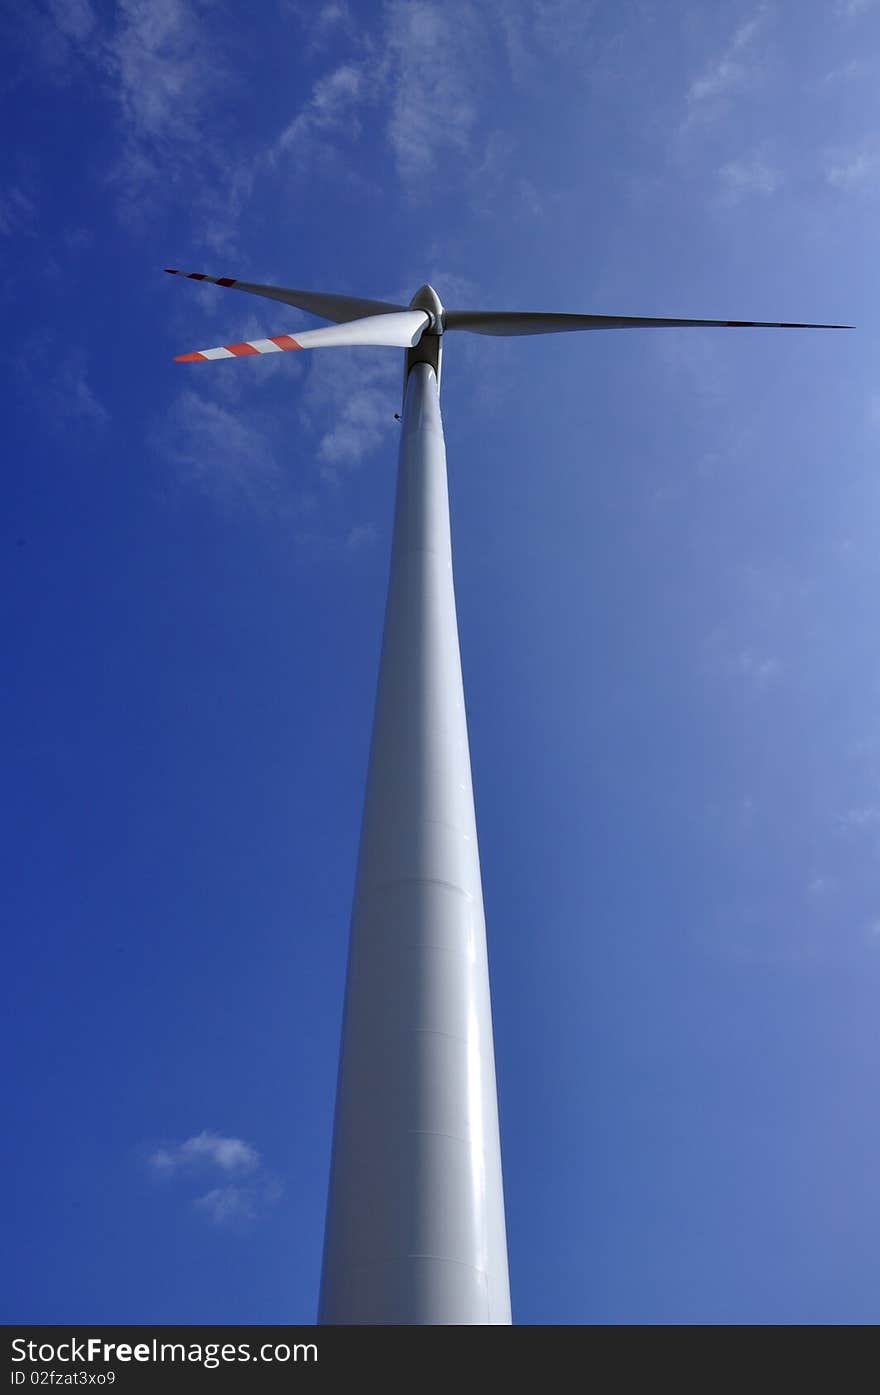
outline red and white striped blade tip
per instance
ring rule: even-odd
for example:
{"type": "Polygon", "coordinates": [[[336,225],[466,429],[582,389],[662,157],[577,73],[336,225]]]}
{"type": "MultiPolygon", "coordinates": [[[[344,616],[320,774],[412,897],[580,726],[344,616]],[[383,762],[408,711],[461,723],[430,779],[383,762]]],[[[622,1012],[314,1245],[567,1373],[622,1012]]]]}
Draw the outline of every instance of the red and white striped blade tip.
{"type": "Polygon", "coordinates": [[[429,322],[429,314],[420,310],[409,310],[395,313],[383,314],[300,332],[296,336],[280,335],[207,349],[177,356],[174,361],[198,361],[247,356],[296,349],[327,347],[367,346],[408,348],[415,346],[429,322]]]}
{"type": "Polygon", "coordinates": [[[295,339],[288,335],[279,335],[253,341],[245,341],[175,356],[174,362],[206,361],[296,349],[302,347],[295,339]]]}
{"type": "Polygon", "coordinates": [[[227,287],[234,287],[237,283],[235,278],[224,277],[220,278],[211,277],[203,273],[189,272],[177,269],[165,268],[166,273],[200,281],[205,281],[227,287]]]}

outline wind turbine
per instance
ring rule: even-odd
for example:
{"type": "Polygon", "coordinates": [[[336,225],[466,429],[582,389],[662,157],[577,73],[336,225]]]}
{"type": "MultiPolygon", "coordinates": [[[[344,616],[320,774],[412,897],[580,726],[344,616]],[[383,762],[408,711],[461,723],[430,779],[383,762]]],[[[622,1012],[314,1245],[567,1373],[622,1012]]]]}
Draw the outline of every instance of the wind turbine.
{"type": "Polygon", "coordinates": [[[362,345],[405,348],[404,400],[390,578],[352,920],[318,1322],[330,1324],[508,1324],[511,1316],[486,938],[452,570],[445,450],[439,404],[443,334],[455,329],[486,335],[525,335],[597,329],[696,326],[807,328],[844,328],[848,326],[444,309],[433,287],[422,285],[408,306],[166,269],[171,273],[273,299],[334,322],[329,327],[220,346],[179,356],[178,361],[212,360],[307,348],[362,345]]]}

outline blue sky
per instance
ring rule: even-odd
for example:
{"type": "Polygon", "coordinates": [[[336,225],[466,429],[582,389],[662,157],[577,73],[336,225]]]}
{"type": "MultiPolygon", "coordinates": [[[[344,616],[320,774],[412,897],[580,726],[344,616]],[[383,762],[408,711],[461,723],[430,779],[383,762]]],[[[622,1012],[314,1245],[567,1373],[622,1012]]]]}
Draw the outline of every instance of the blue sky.
{"type": "Polygon", "coordinates": [[[512,340],[449,337],[443,383],[460,627],[490,946],[514,1315],[517,1322],[873,1322],[879,1309],[880,669],[877,641],[880,407],[875,330],[880,179],[880,5],[873,0],[648,5],[635,0],[391,0],[385,4],[54,0],[4,10],[0,203],[4,456],[2,548],[5,917],[6,1321],[311,1322],[316,1306],[347,931],[388,565],[401,368],[398,351],[340,351],[178,366],[174,353],[317,323],[289,308],[162,276],[164,266],[403,301],[429,279],[449,306],[857,323],[857,333],[658,331],[512,340]]]}

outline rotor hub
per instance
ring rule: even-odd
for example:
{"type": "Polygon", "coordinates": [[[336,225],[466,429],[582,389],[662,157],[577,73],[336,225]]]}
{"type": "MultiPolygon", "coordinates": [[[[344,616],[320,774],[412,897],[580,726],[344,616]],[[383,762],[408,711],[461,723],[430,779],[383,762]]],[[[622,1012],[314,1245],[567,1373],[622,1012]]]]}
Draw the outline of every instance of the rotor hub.
{"type": "Polygon", "coordinates": [[[444,309],[437,292],[428,284],[423,284],[415,294],[410,303],[410,308],[424,310],[430,317],[430,324],[423,333],[427,334],[442,334],[444,309]]]}

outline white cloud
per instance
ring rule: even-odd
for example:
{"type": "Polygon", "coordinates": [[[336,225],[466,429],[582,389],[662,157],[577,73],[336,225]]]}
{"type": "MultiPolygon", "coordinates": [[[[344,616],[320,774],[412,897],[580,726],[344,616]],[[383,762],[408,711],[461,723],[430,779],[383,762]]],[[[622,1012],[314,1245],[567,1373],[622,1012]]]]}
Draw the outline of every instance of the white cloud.
{"type": "Polygon", "coordinates": [[[391,415],[388,409],[390,398],[383,384],[377,388],[365,380],[347,399],[339,413],[337,423],[322,436],[319,447],[319,459],[334,472],[338,467],[356,465],[386,437],[386,426],[391,415]]]}
{"type": "Polygon", "coordinates": [[[781,661],[775,656],[757,651],[751,646],[736,645],[725,632],[719,630],[712,634],[704,644],[703,653],[703,667],[706,674],[737,682],[753,694],[761,694],[768,690],[778,679],[782,671],[781,661]]]}
{"type": "MultiPolygon", "coordinates": [[[[303,519],[315,511],[314,483],[317,476],[335,489],[344,473],[362,462],[380,445],[392,462],[399,436],[393,413],[399,410],[402,374],[399,354],[381,350],[361,349],[256,358],[193,366],[205,385],[181,391],[153,426],[152,443],[181,485],[198,490],[222,509],[247,509],[288,522],[304,552],[343,559],[366,548],[373,540],[372,524],[348,521],[348,531],[328,537],[299,532],[303,519]],[[270,416],[253,397],[263,387],[267,369],[271,374],[287,369],[301,377],[294,406],[282,406],[275,391],[270,416]]],[[[262,324],[260,332],[277,331],[286,326],[262,324]]]]}
{"type": "Polygon", "coordinates": [[[42,17],[39,44],[42,64],[60,81],[79,64],[116,107],[115,153],[104,177],[117,192],[119,218],[130,227],[141,231],[154,219],[170,193],[178,192],[197,213],[196,224],[204,230],[203,240],[221,250],[233,246],[239,213],[254,181],[254,161],[244,159],[226,125],[220,142],[216,132],[234,76],[221,54],[213,0],[122,0],[100,13],[86,0],[50,0],[50,17],[42,17]]]}
{"type": "Polygon", "coordinates": [[[722,201],[730,206],[749,196],[769,196],[776,192],[782,182],[780,174],[766,163],[762,157],[756,155],[749,158],[730,161],[719,169],[719,180],[722,192],[722,201]]]}
{"type": "Polygon", "coordinates": [[[308,52],[313,53],[325,47],[332,41],[338,41],[340,34],[350,35],[356,30],[350,6],[343,0],[327,0],[315,13],[310,4],[308,8],[307,22],[308,36],[308,52]]]}
{"type": "Polygon", "coordinates": [[[213,1225],[220,1227],[241,1228],[256,1220],[263,1209],[279,1201],[283,1189],[276,1179],[267,1177],[256,1183],[246,1186],[231,1183],[213,1188],[193,1200],[193,1206],[205,1215],[213,1225]]]}
{"type": "Polygon", "coordinates": [[[158,1172],[168,1176],[182,1169],[204,1165],[215,1167],[228,1174],[246,1174],[257,1170],[261,1156],[253,1146],[241,1139],[225,1136],[209,1131],[203,1131],[180,1143],[158,1149],[149,1157],[150,1164],[158,1172]]]}
{"type": "Polygon", "coordinates": [[[754,73],[755,60],[751,51],[754,40],[764,23],[764,11],[762,7],[753,17],[739,26],[723,53],[709,63],[700,75],[692,81],[687,94],[687,101],[692,106],[724,97],[749,82],[754,73]]]}
{"type": "Polygon", "coordinates": [[[806,894],[812,900],[819,900],[825,898],[834,888],[836,884],[835,879],[826,875],[815,875],[809,882],[806,887],[806,894]]]}
{"type": "Polygon", "coordinates": [[[255,178],[252,162],[240,158],[228,131],[219,143],[217,123],[232,77],[216,43],[213,8],[203,0],[121,0],[113,29],[107,32],[100,50],[100,66],[119,112],[119,154],[111,177],[119,192],[119,215],[133,228],[141,229],[155,214],[169,190],[179,193],[194,209],[196,223],[206,231],[203,239],[219,251],[233,247],[239,212],[255,178]]]}
{"type": "Polygon", "coordinates": [[[478,10],[469,4],[448,4],[441,7],[426,0],[387,0],[385,44],[393,59],[392,89],[387,134],[400,177],[404,184],[421,181],[436,170],[443,155],[463,156],[471,150],[478,113],[479,55],[485,51],[478,10]]]}
{"type": "Polygon", "coordinates": [[[849,193],[856,192],[872,192],[880,190],[880,151],[871,143],[864,143],[858,147],[832,152],[826,157],[824,170],[826,181],[833,187],[849,193]]]}
{"type": "Polygon", "coordinates": [[[66,229],[62,232],[62,237],[66,250],[71,253],[76,253],[91,247],[94,241],[94,235],[90,229],[80,226],[74,226],[66,229]]]}
{"type": "Polygon", "coordinates": [[[535,218],[543,218],[545,214],[545,200],[531,180],[520,176],[517,182],[517,187],[521,203],[535,218]]]}
{"type": "Polygon", "coordinates": [[[67,37],[77,41],[82,41],[92,33],[97,22],[94,11],[88,0],[50,0],[49,7],[52,18],[60,31],[67,37]]]}
{"type": "Polygon", "coordinates": [[[303,161],[313,156],[312,143],[316,137],[344,131],[347,138],[356,137],[360,129],[357,113],[359,106],[371,96],[365,72],[353,63],[346,63],[320,78],[315,84],[307,102],[283,131],[272,154],[273,160],[288,152],[303,161]]]}
{"type": "Polygon", "coordinates": [[[45,419],[54,431],[63,431],[69,426],[83,425],[101,429],[110,421],[110,414],[95,393],[88,380],[85,353],[78,349],[73,349],[64,357],[59,366],[50,376],[43,393],[45,419]]]}
{"type": "Polygon", "coordinates": [[[283,1189],[276,1177],[264,1170],[258,1149],[241,1139],[206,1130],[181,1142],[156,1149],[148,1156],[148,1162],[155,1176],[167,1179],[196,1176],[209,1172],[220,1172],[222,1181],[192,1200],[192,1205],[214,1225],[238,1228],[256,1219],[261,1212],[280,1198],[283,1189]]]}
{"type": "Polygon", "coordinates": [[[202,23],[198,6],[185,0],[119,0],[117,27],[106,43],[105,62],[114,80],[115,95],[129,129],[137,138],[170,139],[176,144],[182,132],[202,115],[205,101],[223,76],[212,41],[210,25],[202,23]]]}
{"type": "MultiPolygon", "coordinates": [[[[349,31],[353,48],[352,56],[316,81],[307,100],[285,128],[269,153],[270,164],[286,152],[302,166],[312,163],[319,152],[325,159],[356,142],[361,132],[361,113],[372,105],[382,111],[381,124],[402,185],[410,191],[423,188],[428,177],[446,163],[479,154],[478,165],[491,145],[485,134],[477,140],[477,126],[489,109],[485,83],[491,40],[484,11],[467,0],[450,0],[441,6],[433,0],[386,0],[376,30],[349,31]]],[[[458,165],[466,182],[474,175],[472,166],[458,165]]]]}
{"type": "Polygon", "coordinates": [[[302,398],[302,418],[319,436],[317,453],[325,479],[337,480],[340,469],[356,466],[384,442],[397,442],[393,412],[399,411],[402,380],[400,356],[381,350],[334,350],[325,354],[316,352],[302,398]]]}
{"type": "Polygon", "coordinates": [[[744,649],[732,657],[729,666],[729,671],[750,681],[757,689],[762,690],[769,686],[778,676],[781,670],[780,662],[777,657],[755,654],[751,649],[744,649]]]}
{"type": "MultiPolygon", "coordinates": [[[[11,360],[10,371],[18,382],[20,395],[35,405],[37,425],[58,437],[82,430],[100,431],[108,425],[112,417],[90,382],[87,357],[83,349],[78,346],[59,348],[56,336],[50,328],[27,335],[11,360]]],[[[51,261],[44,269],[44,275],[54,274],[51,261]]]]}
{"type": "Polygon", "coordinates": [[[73,62],[89,66],[117,108],[116,155],[107,179],[117,189],[119,217],[132,229],[145,231],[172,194],[187,198],[201,243],[223,255],[235,251],[240,217],[256,183],[284,158],[293,161],[298,175],[332,167],[333,177],[371,186],[364,165],[351,158],[369,112],[372,126],[382,133],[403,187],[409,192],[427,193],[435,173],[464,186],[484,203],[509,187],[536,216],[542,211],[533,185],[517,170],[516,149],[495,123],[498,54],[521,71],[544,73],[547,64],[588,52],[595,5],[583,0],[488,0],[484,6],[467,0],[387,0],[367,17],[345,0],[328,0],[317,6],[288,0],[280,6],[299,21],[305,55],[333,48],[336,60],[268,145],[255,151],[228,121],[228,92],[237,79],[212,0],[121,0],[108,15],[86,0],[50,0],[55,23],[42,22],[55,41],[52,62],[57,70],[73,62]]]}
{"type": "Polygon", "coordinates": [[[880,825],[880,806],[874,805],[855,806],[835,815],[835,824],[842,830],[848,832],[870,831],[880,825]]]}
{"type": "Polygon", "coordinates": [[[592,40],[596,29],[595,20],[596,0],[529,0],[525,3],[517,3],[513,0],[495,0],[493,18],[502,33],[510,72],[515,82],[522,85],[535,75],[544,75],[549,71],[545,59],[550,59],[555,66],[572,62],[594,72],[598,56],[592,40]]]}
{"type": "Polygon", "coordinates": [[[344,0],[327,0],[316,8],[315,0],[277,0],[282,14],[288,14],[298,22],[304,37],[303,50],[310,57],[327,48],[331,42],[338,42],[342,36],[351,37],[356,33],[357,28],[350,5],[344,0]]]}
{"type": "Polygon", "coordinates": [[[324,35],[341,27],[351,24],[351,13],[349,7],[344,0],[328,0],[328,3],[323,4],[314,16],[312,23],[313,33],[324,35]]]}
{"type": "Polygon", "coordinates": [[[214,1225],[227,1225],[233,1222],[253,1220],[255,1214],[252,1193],[248,1190],[232,1185],[215,1188],[194,1200],[194,1206],[205,1213],[214,1225]]]}
{"type": "MultiPolygon", "coordinates": [[[[445,305],[457,308],[477,308],[484,293],[479,283],[470,278],[459,274],[438,263],[437,259],[441,252],[441,247],[431,246],[424,250],[424,259],[420,264],[420,274],[426,274],[424,269],[427,264],[427,278],[430,284],[434,286],[445,305]]],[[[407,301],[411,292],[401,286],[398,298],[407,301]]],[[[456,345],[462,342],[457,337],[456,345]]],[[[464,341],[470,337],[465,334],[464,341]]]]}
{"type": "Polygon", "coordinates": [[[841,85],[849,85],[866,77],[874,78],[877,65],[877,61],[875,56],[860,55],[827,72],[820,81],[819,88],[831,88],[841,85]]]}
{"type": "Polygon", "coordinates": [[[371,547],[376,542],[376,529],[372,523],[353,524],[345,540],[346,549],[350,552],[357,552],[371,547]]]}
{"type": "Polygon", "coordinates": [[[435,175],[468,189],[471,206],[493,204],[508,191],[537,217],[543,211],[533,185],[520,174],[517,144],[497,123],[498,102],[510,80],[498,71],[500,57],[517,83],[546,79],[549,65],[575,62],[589,79],[599,58],[594,52],[594,4],[589,0],[448,0],[385,0],[376,18],[364,21],[364,10],[356,11],[332,0],[313,17],[298,3],[292,6],[305,31],[307,52],[320,47],[319,31],[335,35],[337,64],[320,78],[264,156],[261,164],[272,166],[285,156],[295,161],[298,174],[332,168],[334,178],[366,183],[364,168],[352,158],[370,110],[371,128],[383,134],[402,189],[414,196],[429,194],[435,175]]]}
{"type": "MultiPolygon", "coordinates": [[[[244,503],[260,511],[276,504],[281,481],[281,473],[271,447],[261,430],[251,424],[240,407],[234,412],[194,390],[186,389],[178,395],[154,433],[154,441],[165,458],[178,467],[183,478],[220,504],[236,506],[244,503]]],[[[231,363],[206,366],[235,367],[231,363]]]]}
{"type": "Polygon", "coordinates": [[[11,185],[4,191],[0,191],[0,236],[10,236],[24,232],[30,232],[36,215],[36,210],[33,200],[17,185],[11,185]]]}

